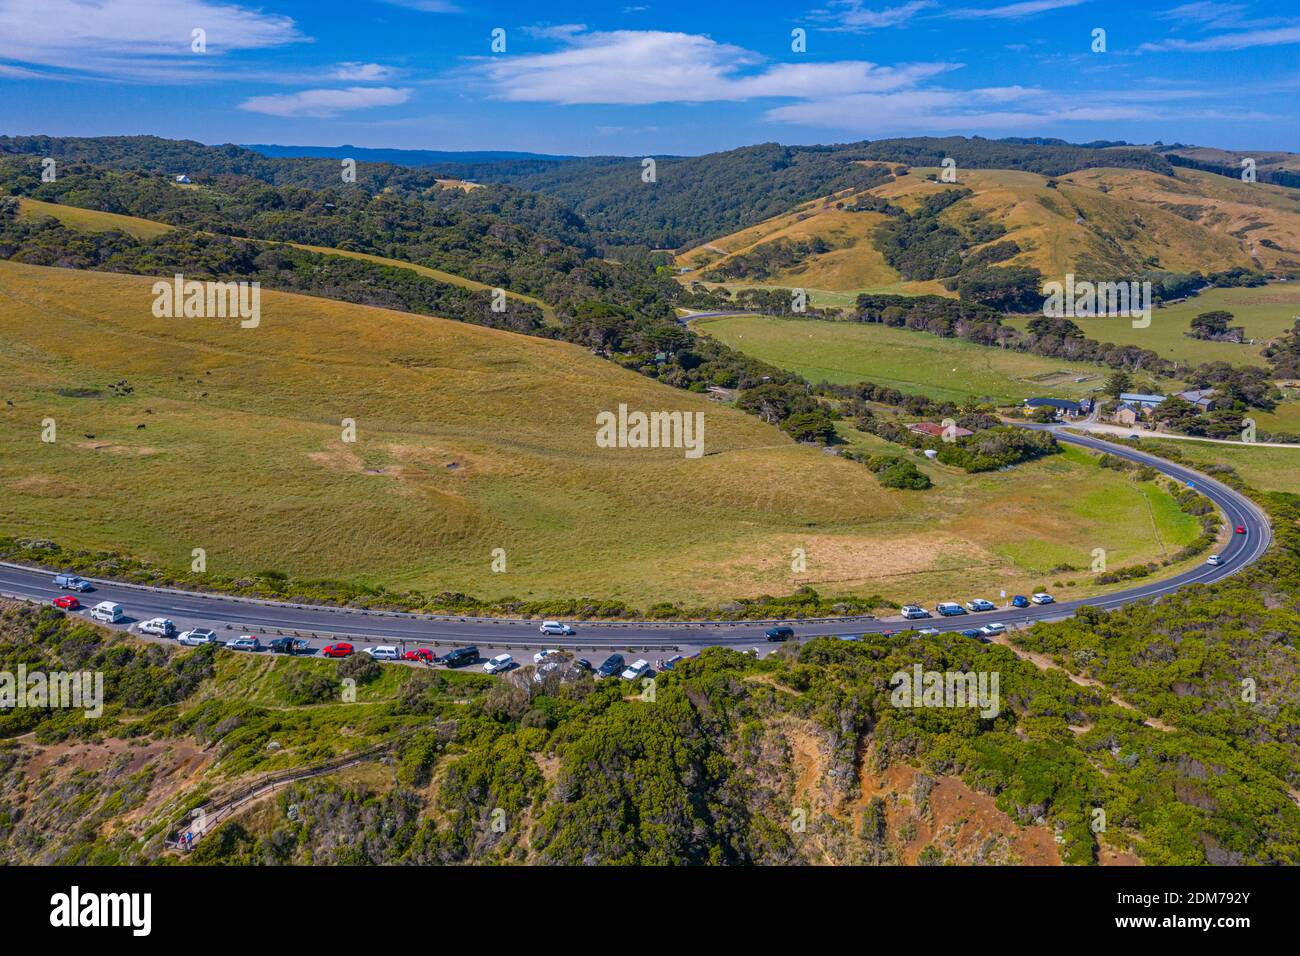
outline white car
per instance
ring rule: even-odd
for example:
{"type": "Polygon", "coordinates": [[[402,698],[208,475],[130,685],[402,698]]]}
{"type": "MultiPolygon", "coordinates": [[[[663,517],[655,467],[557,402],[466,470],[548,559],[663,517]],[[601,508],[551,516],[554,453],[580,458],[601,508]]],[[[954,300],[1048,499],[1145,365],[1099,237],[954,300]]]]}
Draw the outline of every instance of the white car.
{"type": "Polygon", "coordinates": [[[1219,555],[1212,555],[1207,558],[1206,564],[1216,566],[1222,564],[1222,560],[1219,555]]]}
{"type": "Polygon", "coordinates": [[[627,680],[635,680],[640,678],[650,671],[650,667],[649,662],[644,659],[639,659],[634,663],[623,671],[621,675],[622,679],[627,680]]]}
{"type": "Polygon", "coordinates": [[[368,654],[374,659],[395,661],[399,659],[399,654],[396,647],[392,646],[376,646],[374,647],[364,648],[363,652],[368,654]]]}
{"type": "Polygon", "coordinates": [[[226,643],[224,647],[234,650],[255,651],[261,649],[260,640],[256,637],[252,635],[242,635],[226,643]]]}
{"type": "Polygon", "coordinates": [[[483,669],[490,674],[496,674],[506,670],[514,666],[514,658],[509,654],[502,654],[494,657],[483,664],[483,669]]]}
{"type": "Polygon", "coordinates": [[[984,599],[977,599],[967,602],[965,606],[969,611],[976,612],[990,611],[996,609],[996,605],[984,599]]]}
{"type": "Polygon", "coordinates": [[[540,664],[550,656],[559,653],[554,649],[544,649],[534,654],[533,657],[534,664],[540,664]]]}
{"type": "Polygon", "coordinates": [[[114,602],[105,601],[97,604],[92,608],[89,614],[92,619],[106,623],[117,623],[123,620],[125,616],[121,605],[114,602]]]}
{"type": "Polygon", "coordinates": [[[546,621],[539,627],[539,632],[544,634],[553,635],[570,636],[575,634],[575,630],[569,625],[554,621],[546,621]]]}
{"type": "Polygon", "coordinates": [[[922,628],[917,631],[918,634],[924,636],[936,636],[941,632],[936,629],[937,628],[928,627],[922,628]]]}
{"type": "Polygon", "coordinates": [[[903,606],[901,610],[902,616],[906,619],[918,619],[931,617],[930,613],[920,606],[912,604],[903,606]]]}
{"type": "Polygon", "coordinates": [[[1006,626],[1002,623],[998,622],[994,622],[985,625],[979,628],[982,635],[991,636],[1006,632],[1006,626]]]}
{"type": "Polygon", "coordinates": [[[175,632],[175,627],[172,621],[162,617],[151,619],[139,624],[138,629],[140,633],[154,635],[164,637],[171,637],[175,632]]]}
{"type": "Polygon", "coordinates": [[[195,628],[190,630],[183,632],[178,636],[178,642],[183,645],[190,646],[197,646],[217,643],[217,636],[211,629],[205,628],[195,628]]]}
{"type": "Polygon", "coordinates": [[[1054,598],[1049,594],[1041,592],[1032,595],[1031,600],[1033,604],[1044,605],[1054,603],[1054,598]]]}

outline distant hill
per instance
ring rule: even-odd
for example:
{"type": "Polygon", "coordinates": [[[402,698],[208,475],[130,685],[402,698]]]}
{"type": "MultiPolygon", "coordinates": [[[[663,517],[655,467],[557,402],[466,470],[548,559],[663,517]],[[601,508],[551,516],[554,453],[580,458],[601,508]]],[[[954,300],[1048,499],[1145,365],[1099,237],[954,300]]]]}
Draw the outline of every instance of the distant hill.
{"type": "Polygon", "coordinates": [[[1236,179],[1241,179],[1244,159],[1255,160],[1257,182],[1300,189],[1300,154],[1279,151],[1257,150],[1230,150],[1181,144],[1156,146],[1152,149],[1173,165],[1201,170],[1236,179]]]}
{"type": "MultiPolygon", "coordinates": [[[[1236,268],[1300,276],[1300,193],[1265,183],[1246,184],[1192,169],[1176,169],[1169,173],[1098,165],[1055,177],[1029,171],[967,168],[959,163],[957,188],[971,191],[944,210],[937,221],[955,231],[959,267],[969,259],[1006,266],[1032,266],[1048,277],[1066,274],[1114,276],[1154,271],[1204,274],[1236,268]]],[[[955,274],[942,269],[933,276],[904,276],[887,261],[877,230],[892,219],[889,210],[915,212],[924,198],[942,191],[937,168],[916,166],[909,173],[863,191],[846,190],[823,196],[742,230],[698,244],[676,258],[677,267],[693,270],[680,278],[724,282],[731,286],[796,286],[829,293],[880,292],[944,292],[936,283],[924,280],[955,274]]],[[[1114,156],[1116,149],[1096,149],[1097,157],[1114,156]]],[[[931,260],[932,253],[922,248],[917,254],[931,260]]]]}

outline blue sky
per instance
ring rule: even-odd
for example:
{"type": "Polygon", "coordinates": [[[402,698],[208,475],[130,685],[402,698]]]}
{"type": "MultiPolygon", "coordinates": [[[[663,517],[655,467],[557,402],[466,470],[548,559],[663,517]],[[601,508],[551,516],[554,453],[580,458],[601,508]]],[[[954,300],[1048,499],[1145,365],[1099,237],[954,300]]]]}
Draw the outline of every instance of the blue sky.
{"type": "Polygon", "coordinates": [[[695,154],[757,142],[817,143],[911,135],[1057,136],[1073,140],[1179,141],[1232,148],[1300,150],[1300,6],[1293,0],[1243,3],[1088,0],[751,0],[745,3],[577,2],[472,3],[467,0],[264,0],[0,0],[0,132],[65,135],[152,134],[204,141],[452,149],[507,149],[576,154],[695,154]],[[496,29],[505,30],[505,52],[490,49],[496,29]],[[806,50],[791,49],[796,29],[806,31],[806,50]],[[1092,51],[1097,29],[1105,30],[1105,52],[1092,51]],[[193,50],[195,29],[203,29],[206,49],[193,50]]]}

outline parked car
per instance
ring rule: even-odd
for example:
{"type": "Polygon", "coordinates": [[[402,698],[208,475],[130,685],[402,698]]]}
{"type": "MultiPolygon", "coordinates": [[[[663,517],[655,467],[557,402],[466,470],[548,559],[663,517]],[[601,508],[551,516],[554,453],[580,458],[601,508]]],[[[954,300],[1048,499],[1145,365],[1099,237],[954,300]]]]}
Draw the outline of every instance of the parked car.
{"type": "Polygon", "coordinates": [[[677,664],[684,660],[684,655],[675,655],[665,660],[660,662],[658,669],[661,671],[673,670],[677,664]]]}
{"type": "Polygon", "coordinates": [[[606,678],[620,672],[625,667],[625,660],[623,656],[619,654],[611,654],[600,666],[596,673],[596,678],[606,678]]]}
{"type": "Polygon", "coordinates": [[[172,621],[162,617],[157,617],[138,624],[138,629],[141,633],[164,637],[171,637],[175,632],[175,627],[172,621]]]}
{"type": "Polygon", "coordinates": [[[255,636],[251,635],[243,635],[230,641],[227,641],[225,645],[227,649],[247,651],[257,651],[261,649],[260,639],[255,636]]]}
{"type": "Polygon", "coordinates": [[[553,649],[543,649],[533,655],[534,664],[539,664],[552,655],[559,653],[553,649]]]}
{"type": "Polygon", "coordinates": [[[987,636],[991,636],[1003,633],[1007,630],[1005,624],[998,622],[992,622],[980,628],[981,633],[987,636]]]}
{"type": "Polygon", "coordinates": [[[1207,559],[1207,564],[1217,566],[1222,563],[1220,556],[1216,554],[1217,555],[1210,555],[1207,559]]]}
{"type": "Polygon", "coordinates": [[[571,636],[575,634],[574,628],[566,624],[555,621],[545,621],[539,628],[540,633],[551,635],[571,636]]]}
{"type": "Polygon", "coordinates": [[[1015,595],[1011,601],[1011,605],[1016,608],[1026,608],[1030,606],[1029,599],[1022,595],[1015,595]]]}
{"type": "Polygon", "coordinates": [[[932,627],[919,628],[917,633],[922,636],[934,636],[939,635],[940,631],[932,627]]]}
{"type": "Polygon", "coordinates": [[[480,657],[479,651],[475,645],[462,648],[456,648],[443,655],[442,662],[446,667],[461,667],[478,661],[480,657]]]}
{"type": "Polygon", "coordinates": [[[64,573],[55,576],[53,583],[56,587],[81,592],[86,592],[94,590],[90,582],[77,575],[68,573],[64,573]]]}
{"type": "Polygon", "coordinates": [[[402,656],[402,660],[422,662],[427,664],[431,664],[437,661],[437,656],[432,650],[426,647],[422,647],[412,650],[407,650],[402,656]]]}
{"type": "Polygon", "coordinates": [[[492,658],[483,664],[483,669],[490,674],[496,674],[511,668],[516,665],[513,658],[510,654],[501,654],[492,658]]]}
{"type": "Polygon", "coordinates": [[[349,656],[354,653],[354,646],[349,643],[343,642],[328,645],[321,650],[322,656],[330,658],[341,658],[349,656]]]}
{"type": "Polygon", "coordinates": [[[586,671],[592,671],[592,666],[590,661],[584,658],[579,658],[574,661],[574,665],[579,668],[586,671]]]}
{"type": "Polygon", "coordinates": [[[373,659],[378,660],[395,661],[399,659],[399,653],[396,647],[392,646],[376,646],[363,649],[364,653],[369,654],[373,659]]]}
{"type": "Polygon", "coordinates": [[[53,606],[66,610],[79,610],[82,606],[78,598],[72,595],[63,595],[52,600],[53,606]]]}
{"type": "Polygon", "coordinates": [[[970,601],[965,605],[967,610],[974,612],[978,612],[991,611],[996,609],[996,605],[991,602],[981,598],[977,598],[970,601]]]}
{"type": "Polygon", "coordinates": [[[961,635],[968,638],[979,639],[983,636],[982,632],[983,628],[973,628],[971,629],[967,629],[960,631],[961,635]]]}
{"type": "Polygon", "coordinates": [[[1235,529],[1235,533],[1239,535],[1246,535],[1247,533],[1246,527],[1242,525],[1238,525],[1235,529]]]}
{"type": "Polygon", "coordinates": [[[794,632],[792,628],[787,626],[779,626],[770,628],[765,632],[766,640],[770,642],[786,641],[790,639],[794,636],[794,632]]]}
{"type": "Polygon", "coordinates": [[[211,629],[205,628],[194,628],[178,635],[178,642],[183,645],[190,646],[196,646],[217,643],[217,636],[211,629]]]}
{"type": "Polygon", "coordinates": [[[1054,603],[1054,598],[1049,594],[1041,592],[1034,594],[1031,599],[1034,604],[1041,605],[1051,604],[1054,603]]]}
{"type": "Polygon", "coordinates": [[[936,612],[942,616],[954,616],[963,615],[967,613],[965,609],[960,604],[953,602],[941,602],[935,608],[936,612]]]}
{"type": "Polygon", "coordinates": [[[638,680],[650,671],[650,666],[648,661],[644,659],[640,659],[622,672],[621,677],[625,680],[638,680]]]}
{"type": "Polygon", "coordinates": [[[310,644],[305,639],[290,637],[279,637],[269,642],[269,650],[273,653],[280,653],[292,655],[311,652],[310,644]]]}
{"type": "Polygon", "coordinates": [[[117,623],[123,620],[125,616],[121,605],[113,602],[105,601],[97,604],[90,610],[90,618],[106,623],[117,623]]]}
{"type": "Polygon", "coordinates": [[[932,615],[921,606],[912,604],[914,605],[905,605],[902,609],[902,616],[906,619],[915,619],[930,618],[932,615]]]}

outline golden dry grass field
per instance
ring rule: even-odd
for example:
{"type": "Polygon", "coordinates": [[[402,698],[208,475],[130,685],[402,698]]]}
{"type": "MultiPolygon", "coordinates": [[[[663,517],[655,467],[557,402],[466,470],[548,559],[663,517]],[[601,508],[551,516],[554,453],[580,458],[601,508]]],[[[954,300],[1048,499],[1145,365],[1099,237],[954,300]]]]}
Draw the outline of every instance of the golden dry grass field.
{"type": "Polygon", "coordinates": [[[621,598],[643,608],[658,600],[713,602],[811,584],[824,591],[922,600],[1003,588],[1022,593],[1058,564],[1085,565],[1093,547],[1107,547],[1115,565],[1154,557],[1193,537],[1194,526],[1152,485],[1137,485],[1074,452],[1007,472],[973,477],[924,462],[937,487],[926,494],[884,490],[864,467],[791,442],[779,430],[703,397],[665,387],[568,344],[322,299],[263,291],[261,326],[242,330],[234,320],[154,318],[150,278],[0,264],[0,533],[51,538],[66,546],[115,549],[175,569],[188,568],[192,548],[206,548],[209,569],[232,575],[266,570],[484,596],[621,598]],[[601,449],[594,443],[596,415],[623,402],[633,409],[704,411],[706,455],[691,461],[679,450],[601,449]],[[808,573],[791,576],[793,548],[807,549],[808,573]],[[493,548],[506,549],[507,573],[490,572],[493,548]],[[46,418],[56,420],[57,441],[40,440],[46,418]],[[357,441],[343,442],[342,421],[355,419],[357,441]]]}

